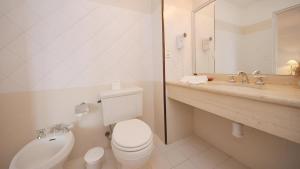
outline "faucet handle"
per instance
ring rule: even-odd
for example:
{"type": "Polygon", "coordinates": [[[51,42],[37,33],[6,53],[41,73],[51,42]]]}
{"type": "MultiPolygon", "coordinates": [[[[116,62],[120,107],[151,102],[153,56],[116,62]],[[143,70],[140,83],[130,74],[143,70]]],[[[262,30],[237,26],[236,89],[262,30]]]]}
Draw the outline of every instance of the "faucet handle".
{"type": "Polygon", "coordinates": [[[258,85],[264,85],[265,84],[264,79],[266,76],[262,75],[255,75],[254,78],[256,79],[255,84],[258,85]]]}
{"type": "Polygon", "coordinates": [[[228,75],[229,79],[228,82],[233,83],[237,82],[236,81],[236,79],[237,75],[233,74],[229,74],[231,75],[228,75]]]}
{"type": "Polygon", "coordinates": [[[252,75],[261,75],[263,73],[259,70],[256,70],[252,72],[252,75]]]}
{"type": "Polygon", "coordinates": [[[256,79],[255,84],[258,85],[264,85],[265,84],[264,79],[266,76],[262,75],[262,72],[260,70],[256,70],[252,72],[252,76],[253,74],[255,79],[256,79]]]}

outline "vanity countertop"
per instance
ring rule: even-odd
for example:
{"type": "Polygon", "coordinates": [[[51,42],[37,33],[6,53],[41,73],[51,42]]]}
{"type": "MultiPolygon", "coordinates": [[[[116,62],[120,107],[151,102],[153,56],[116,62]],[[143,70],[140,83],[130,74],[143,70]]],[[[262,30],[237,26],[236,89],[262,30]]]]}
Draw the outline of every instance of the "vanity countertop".
{"type": "Polygon", "coordinates": [[[223,81],[213,81],[206,84],[194,85],[184,83],[177,81],[169,81],[165,84],[172,85],[204,91],[220,94],[232,96],[245,98],[264,102],[278,104],[291,107],[300,108],[300,87],[285,85],[280,85],[268,84],[261,86],[257,86],[254,84],[245,84],[231,83],[223,81]]]}

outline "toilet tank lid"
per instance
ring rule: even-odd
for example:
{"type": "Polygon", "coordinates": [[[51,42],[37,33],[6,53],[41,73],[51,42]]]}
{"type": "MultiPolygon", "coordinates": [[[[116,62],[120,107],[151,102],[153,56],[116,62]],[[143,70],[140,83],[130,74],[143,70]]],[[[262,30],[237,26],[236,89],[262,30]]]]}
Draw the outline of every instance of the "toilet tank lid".
{"type": "Polygon", "coordinates": [[[101,99],[110,98],[122,96],[130,95],[139,93],[143,91],[143,89],[139,87],[130,87],[132,88],[128,88],[116,90],[110,90],[101,92],[100,95],[101,99]]]}

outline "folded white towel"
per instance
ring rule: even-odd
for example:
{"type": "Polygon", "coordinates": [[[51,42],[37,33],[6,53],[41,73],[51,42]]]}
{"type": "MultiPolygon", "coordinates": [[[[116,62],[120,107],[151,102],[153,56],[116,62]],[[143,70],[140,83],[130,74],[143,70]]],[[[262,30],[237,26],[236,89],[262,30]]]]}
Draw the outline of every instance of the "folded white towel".
{"type": "Polygon", "coordinates": [[[204,84],[208,82],[208,77],[206,76],[184,76],[180,81],[183,83],[187,83],[195,85],[200,84],[204,84]]]}

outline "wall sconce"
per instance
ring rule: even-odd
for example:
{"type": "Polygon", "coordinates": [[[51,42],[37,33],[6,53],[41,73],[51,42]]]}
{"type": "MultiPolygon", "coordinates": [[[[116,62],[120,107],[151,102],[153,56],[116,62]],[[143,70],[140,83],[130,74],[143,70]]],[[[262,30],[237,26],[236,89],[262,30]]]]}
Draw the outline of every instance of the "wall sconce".
{"type": "Polygon", "coordinates": [[[299,65],[300,64],[296,61],[294,60],[290,60],[286,63],[290,66],[290,75],[295,75],[295,72],[297,68],[299,65]]]}

